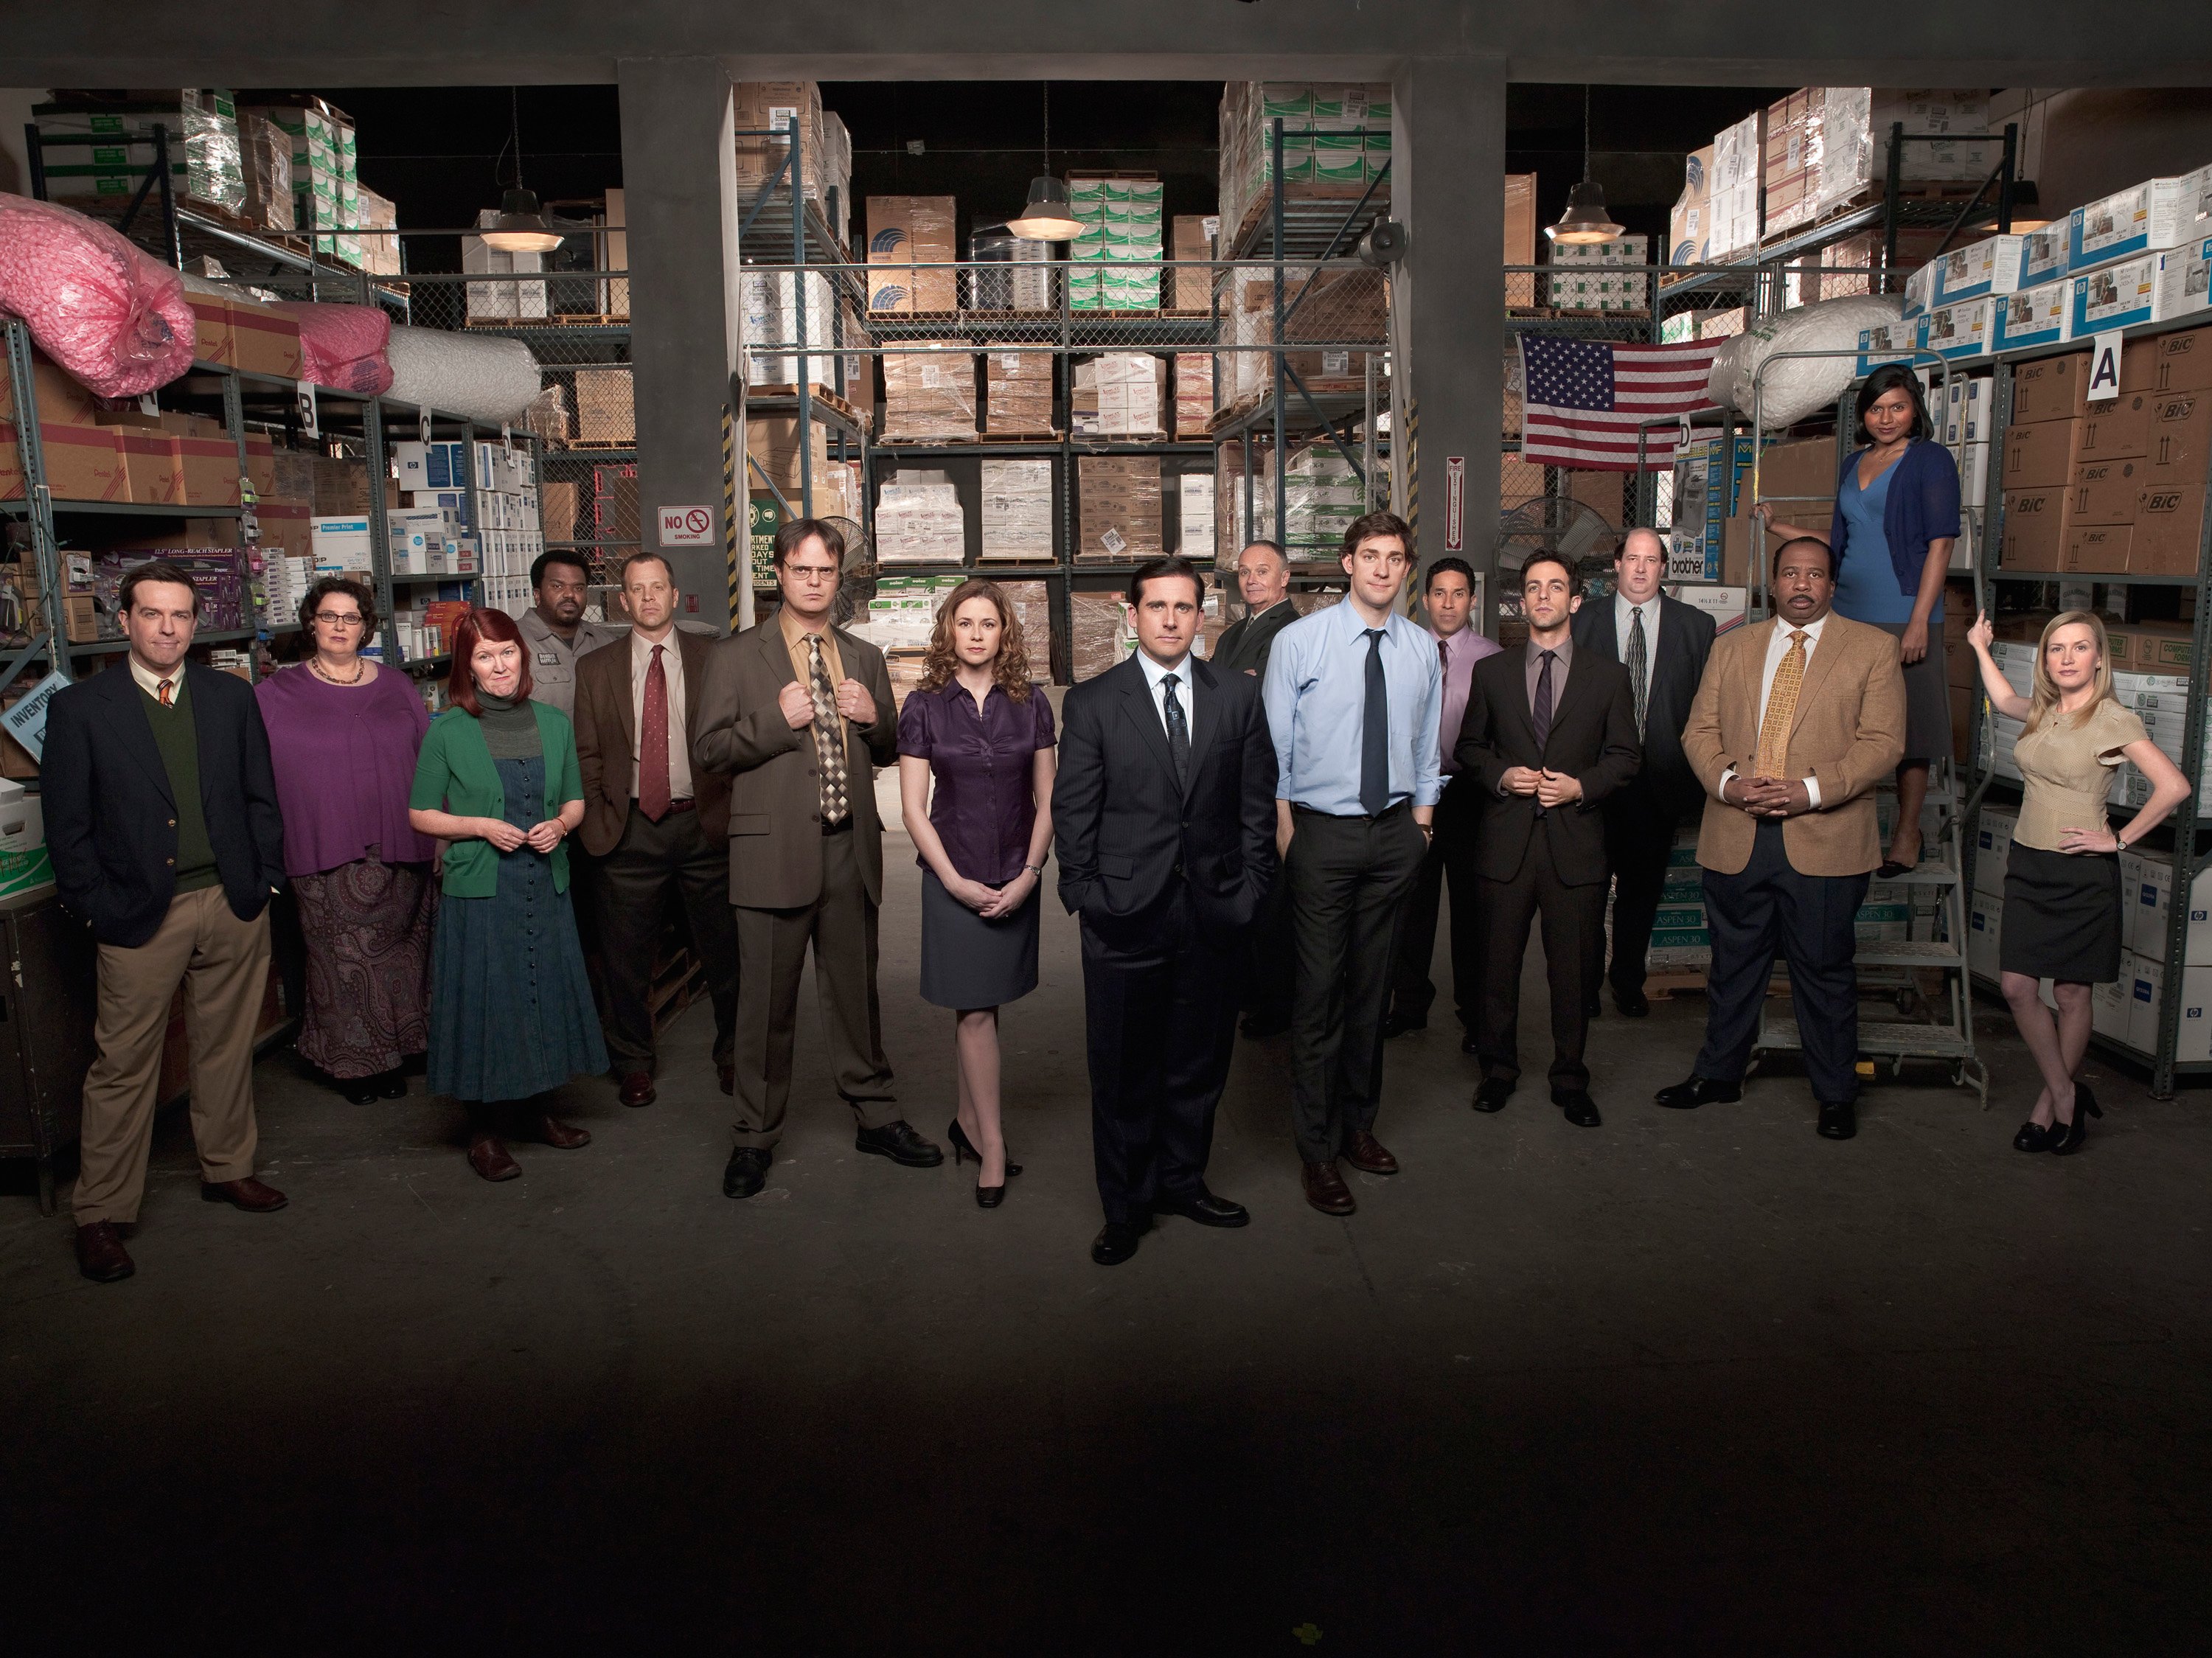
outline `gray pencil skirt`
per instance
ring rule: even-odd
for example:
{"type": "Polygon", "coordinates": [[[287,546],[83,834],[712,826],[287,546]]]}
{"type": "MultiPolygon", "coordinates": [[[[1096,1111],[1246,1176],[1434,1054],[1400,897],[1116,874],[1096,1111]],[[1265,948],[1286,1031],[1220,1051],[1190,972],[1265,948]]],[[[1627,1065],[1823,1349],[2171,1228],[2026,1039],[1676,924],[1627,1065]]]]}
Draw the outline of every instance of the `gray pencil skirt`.
{"type": "Polygon", "coordinates": [[[922,869],[921,937],[920,989],[922,999],[933,1005],[963,1011],[994,1007],[1016,1001],[1037,986],[1042,885],[1033,889],[1027,901],[1011,915],[988,920],[952,896],[927,865],[922,869]]]}

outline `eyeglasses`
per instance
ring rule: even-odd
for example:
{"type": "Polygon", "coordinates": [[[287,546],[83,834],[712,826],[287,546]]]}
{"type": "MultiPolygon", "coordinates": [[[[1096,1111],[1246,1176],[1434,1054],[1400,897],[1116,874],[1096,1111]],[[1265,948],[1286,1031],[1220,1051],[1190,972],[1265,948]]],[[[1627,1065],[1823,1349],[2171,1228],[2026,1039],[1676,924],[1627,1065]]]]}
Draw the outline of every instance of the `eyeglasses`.
{"type": "Polygon", "coordinates": [[[313,613],[312,621],[329,627],[364,625],[364,618],[357,613],[344,613],[323,610],[313,613]]]}

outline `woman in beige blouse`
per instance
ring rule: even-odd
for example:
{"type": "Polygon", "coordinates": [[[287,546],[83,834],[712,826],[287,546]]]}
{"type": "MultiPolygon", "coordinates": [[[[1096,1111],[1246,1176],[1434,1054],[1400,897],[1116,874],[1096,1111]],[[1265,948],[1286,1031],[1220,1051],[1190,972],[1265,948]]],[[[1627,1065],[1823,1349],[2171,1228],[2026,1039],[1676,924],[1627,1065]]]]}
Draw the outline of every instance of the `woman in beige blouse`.
{"type": "Polygon", "coordinates": [[[2093,613],[2073,610],[2054,617],[2042,630],[2031,699],[2014,692],[1990,654],[1994,631],[1984,612],[1967,634],[1996,712],[2025,722],[2014,751],[2025,792],[2006,872],[2000,945],[2001,984],[2017,1024],[2045,1078],[2032,1114],[2014,1139],[2018,1151],[2071,1154],[2083,1143],[2086,1117],[2102,1114],[2088,1088],[2074,1080],[2091,1034],[2091,985],[2115,981],[2120,972],[2122,907],[2117,853],[2151,833],[2188,794],[2190,786],[2176,765],[2150,739],[2140,718],[2114,700],[2105,624],[2093,613]],[[2123,758],[2133,762],[2154,786],[2150,799],[2122,829],[2109,828],[2105,808],[2113,771],[2123,758]],[[2039,980],[2053,980],[2057,1017],[2039,1000],[2039,980]]]}

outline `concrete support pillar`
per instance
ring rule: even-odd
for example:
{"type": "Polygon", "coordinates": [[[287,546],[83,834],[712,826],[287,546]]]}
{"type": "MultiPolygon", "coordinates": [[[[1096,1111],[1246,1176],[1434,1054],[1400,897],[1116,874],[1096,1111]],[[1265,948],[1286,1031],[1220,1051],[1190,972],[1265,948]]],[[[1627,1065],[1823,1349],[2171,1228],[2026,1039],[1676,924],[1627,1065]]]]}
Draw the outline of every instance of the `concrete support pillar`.
{"type": "MultiPolygon", "coordinates": [[[[623,59],[617,64],[632,315],[632,348],[639,454],[638,500],[643,545],[667,555],[683,594],[679,621],[726,626],[731,615],[722,430],[739,347],[738,234],[731,76],[720,59],[699,58],[623,59]],[[713,521],[705,543],[663,543],[661,508],[703,506],[713,521]]],[[[734,531],[741,570],[747,555],[746,492],[739,477],[734,531]]],[[[750,580],[739,580],[740,626],[751,620],[750,580]]],[[[742,433],[735,453],[743,465],[742,433]]]]}
{"type": "Polygon", "coordinates": [[[1482,628],[1493,634],[1504,391],[1500,367],[1504,341],[1502,197],[1506,125],[1506,80],[1501,59],[1415,58],[1404,62],[1392,84],[1396,130],[1392,213],[1407,227],[1409,248],[1395,279],[1394,328],[1396,419],[1413,432],[1412,454],[1417,509],[1416,548],[1422,567],[1454,552],[1486,575],[1482,628]],[[1449,544],[1454,488],[1458,494],[1459,546],[1449,544]]]}

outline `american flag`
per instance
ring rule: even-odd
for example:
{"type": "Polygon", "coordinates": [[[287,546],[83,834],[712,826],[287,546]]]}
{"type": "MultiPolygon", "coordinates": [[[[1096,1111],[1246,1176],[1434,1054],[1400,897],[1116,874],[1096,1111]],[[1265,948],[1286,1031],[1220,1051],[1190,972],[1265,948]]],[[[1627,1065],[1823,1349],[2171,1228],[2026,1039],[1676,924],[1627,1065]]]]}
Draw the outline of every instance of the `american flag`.
{"type": "MultiPolygon", "coordinates": [[[[1721,341],[1652,345],[1589,341],[1523,331],[1521,337],[1523,394],[1522,457],[1532,461],[1577,469],[1635,471],[1638,422],[1656,416],[1676,416],[1710,405],[1705,384],[1721,341]]],[[[1646,434],[1647,467],[1671,466],[1679,428],[1659,425],[1646,434]]]]}

